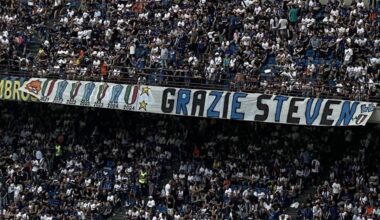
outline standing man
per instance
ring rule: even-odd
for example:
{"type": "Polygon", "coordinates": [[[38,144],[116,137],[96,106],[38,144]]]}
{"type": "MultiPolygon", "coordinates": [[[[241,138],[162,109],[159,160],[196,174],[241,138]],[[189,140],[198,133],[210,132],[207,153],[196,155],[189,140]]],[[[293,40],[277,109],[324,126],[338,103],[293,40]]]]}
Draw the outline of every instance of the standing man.
{"type": "Polygon", "coordinates": [[[57,168],[62,159],[63,151],[62,153],[62,148],[61,144],[57,143],[56,142],[54,149],[54,167],[57,168]]]}
{"type": "Polygon", "coordinates": [[[147,195],[148,189],[148,174],[145,167],[141,167],[143,168],[139,171],[138,183],[139,182],[141,190],[142,195],[145,196],[147,195]]]}

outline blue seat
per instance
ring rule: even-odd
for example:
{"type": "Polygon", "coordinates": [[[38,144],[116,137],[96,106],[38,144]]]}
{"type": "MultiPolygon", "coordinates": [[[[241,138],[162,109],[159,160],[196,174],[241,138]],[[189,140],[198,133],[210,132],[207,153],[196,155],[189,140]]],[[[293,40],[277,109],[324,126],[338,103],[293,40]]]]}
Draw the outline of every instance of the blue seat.
{"type": "Polygon", "coordinates": [[[167,212],[167,208],[165,206],[161,205],[158,207],[159,212],[162,213],[166,213],[167,212]]]}
{"type": "Polygon", "coordinates": [[[276,58],[273,56],[269,56],[267,60],[267,64],[271,65],[275,65],[276,63],[276,58]]]}
{"type": "Polygon", "coordinates": [[[309,47],[306,51],[306,57],[311,58],[309,57],[313,57],[313,50],[310,48],[309,47]]]}
{"type": "Polygon", "coordinates": [[[108,160],[106,164],[106,168],[107,167],[111,168],[115,166],[114,161],[112,160],[108,160]]]}
{"type": "Polygon", "coordinates": [[[69,7],[70,8],[78,8],[80,5],[81,4],[79,0],[71,0],[66,4],[70,4],[69,7]]]}

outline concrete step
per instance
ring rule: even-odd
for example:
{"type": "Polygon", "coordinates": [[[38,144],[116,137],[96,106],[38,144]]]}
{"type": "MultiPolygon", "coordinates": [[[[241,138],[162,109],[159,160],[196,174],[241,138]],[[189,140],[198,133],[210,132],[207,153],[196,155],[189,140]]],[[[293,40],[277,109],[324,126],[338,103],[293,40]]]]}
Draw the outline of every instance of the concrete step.
{"type": "Polygon", "coordinates": [[[117,214],[109,218],[111,220],[124,220],[125,219],[124,214],[117,214]]]}
{"type": "Polygon", "coordinates": [[[112,217],[110,217],[110,220],[124,220],[125,218],[125,208],[121,208],[117,209],[112,217]]]}
{"type": "MultiPolygon", "coordinates": [[[[297,199],[293,202],[299,202],[300,206],[302,203],[306,203],[309,196],[314,194],[316,189],[314,187],[310,186],[309,186],[303,190],[301,195],[299,195],[297,199]]],[[[293,218],[295,218],[297,216],[298,208],[293,208],[289,207],[283,212],[293,218]]]]}
{"type": "Polygon", "coordinates": [[[298,209],[294,208],[288,208],[285,213],[290,216],[292,217],[296,217],[297,215],[298,209]]]}

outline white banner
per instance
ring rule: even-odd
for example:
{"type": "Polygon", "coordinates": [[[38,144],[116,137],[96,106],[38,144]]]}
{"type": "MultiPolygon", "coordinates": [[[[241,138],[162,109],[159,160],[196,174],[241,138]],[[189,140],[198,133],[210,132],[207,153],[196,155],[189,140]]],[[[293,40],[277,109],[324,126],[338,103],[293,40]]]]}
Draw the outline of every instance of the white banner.
{"type": "Polygon", "coordinates": [[[162,87],[141,85],[127,85],[99,82],[60,80],[32,78],[19,89],[33,95],[43,102],[82,106],[86,106],[145,112],[176,115],[225,119],[290,124],[322,126],[338,126],[365,125],[376,107],[376,103],[318,98],[292,97],[288,96],[251,93],[221,91],[162,87]]]}
{"type": "Polygon", "coordinates": [[[135,111],[138,103],[137,101],[139,96],[139,86],[135,85],[126,85],[107,83],[84,81],[59,80],[53,79],[32,78],[23,84],[20,90],[24,91],[38,98],[42,102],[61,104],[83,106],[128,110],[135,111]]]}

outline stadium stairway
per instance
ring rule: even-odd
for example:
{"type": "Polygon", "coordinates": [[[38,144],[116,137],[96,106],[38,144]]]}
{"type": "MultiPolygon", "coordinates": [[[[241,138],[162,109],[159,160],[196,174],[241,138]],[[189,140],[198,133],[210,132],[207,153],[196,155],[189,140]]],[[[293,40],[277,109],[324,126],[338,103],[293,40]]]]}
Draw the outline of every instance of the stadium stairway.
{"type": "MultiPolygon", "coordinates": [[[[174,170],[178,170],[180,166],[180,162],[179,160],[175,160],[172,164],[167,164],[164,169],[161,175],[162,179],[159,184],[158,188],[155,190],[161,190],[164,186],[173,176],[173,172],[174,170]]],[[[111,220],[124,220],[125,218],[125,214],[127,210],[124,206],[121,207],[116,209],[112,217],[108,218],[111,220]]]]}
{"type": "MultiPolygon", "coordinates": [[[[26,49],[26,55],[27,53],[29,57],[35,57],[38,53],[39,50],[41,46],[44,41],[44,37],[37,33],[34,33],[31,37],[31,41],[30,41],[28,46],[26,49]]],[[[66,2],[68,3],[64,5],[61,11],[61,13],[65,12],[67,8],[75,8],[80,6],[80,0],[69,0],[66,2]]],[[[51,19],[45,24],[46,26],[46,28],[50,29],[54,27],[55,23],[59,21],[59,19],[51,19]]]]}
{"type": "Polygon", "coordinates": [[[32,39],[27,49],[26,48],[26,53],[31,55],[33,58],[37,53],[38,55],[38,51],[42,43],[42,39],[39,36],[35,35],[32,39]]]}
{"type": "MultiPolygon", "coordinates": [[[[315,188],[310,186],[308,188],[304,189],[301,195],[299,195],[295,201],[299,203],[299,208],[303,203],[306,204],[308,199],[309,197],[310,199],[310,195],[314,195],[315,191],[315,188]]],[[[291,219],[296,219],[297,217],[298,208],[294,208],[290,207],[284,211],[284,214],[290,215],[291,219]]]]}
{"type": "Polygon", "coordinates": [[[112,220],[123,220],[125,219],[124,215],[125,217],[125,210],[126,212],[125,208],[121,208],[117,210],[116,210],[115,214],[109,219],[112,220]]]}

